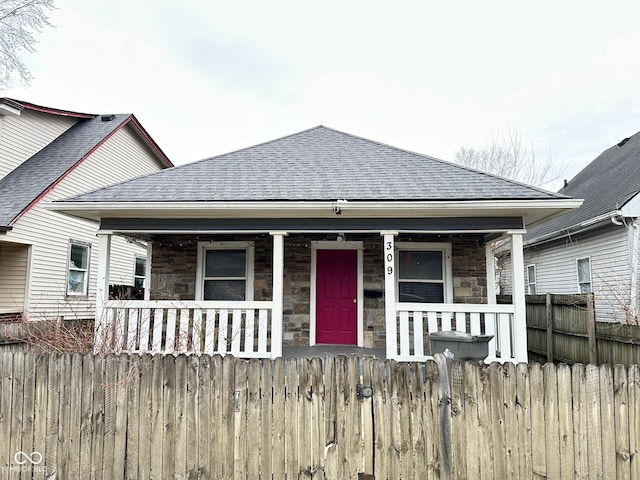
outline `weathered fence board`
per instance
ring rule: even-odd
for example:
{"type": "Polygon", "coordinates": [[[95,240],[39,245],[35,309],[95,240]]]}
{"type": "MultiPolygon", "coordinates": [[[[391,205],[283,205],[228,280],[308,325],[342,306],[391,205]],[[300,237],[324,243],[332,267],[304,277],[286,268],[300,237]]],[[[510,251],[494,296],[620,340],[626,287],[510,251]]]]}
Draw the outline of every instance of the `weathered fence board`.
{"type": "Polygon", "coordinates": [[[143,382],[144,386],[149,385],[150,389],[149,398],[149,402],[150,442],[149,449],[151,456],[149,460],[149,478],[157,480],[163,478],[162,449],[164,429],[163,418],[164,384],[163,375],[163,363],[161,357],[154,357],[151,369],[151,381],[143,382]]]}
{"type": "Polygon", "coordinates": [[[640,478],[640,379],[638,366],[552,365],[447,363],[443,357],[424,363],[401,363],[346,356],[310,360],[286,359],[239,360],[229,356],[148,356],[36,355],[16,350],[0,353],[0,479],[27,478],[103,479],[118,478],[213,478],[217,479],[258,478],[358,479],[358,472],[373,475],[375,479],[540,478],[588,478],[627,479],[640,478]],[[372,395],[356,387],[371,387],[372,395]]]}
{"type": "Polygon", "coordinates": [[[531,435],[532,430],[531,413],[531,395],[530,380],[528,366],[524,363],[516,365],[516,387],[517,409],[520,442],[519,449],[519,466],[520,478],[532,478],[532,472],[531,459],[532,455],[532,443],[534,440],[531,435]]]}
{"type": "Polygon", "coordinates": [[[640,367],[637,365],[633,365],[628,369],[629,403],[629,431],[630,441],[629,445],[630,465],[630,478],[635,479],[640,477],[640,429],[636,427],[640,424],[640,367]]]}
{"type": "Polygon", "coordinates": [[[603,438],[602,423],[608,420],[601,417],[601,403],[599,387],[600,386],[599,369],[593,365],[587,365],[586,370],[586,411],[587,421],[586,425],[587,429],[588,451],[588,462],[589,474],[594,478],[603,478],[602,447],[603,438]],[[598,431],[599,435],[593,433],[598,431]]]}
{"type": "Polygon", "coordinates": [[[574,465],[576,478],[586,478],[589,470],[588,463],[588,441],[587,420],[586,385],[586,373],[584,364],[576,364],[572,366],[572,379],[571,388],[573,416],[574,446],[574,465]]]}
{"type": "Polygon", "coordinates": [[[557,391],[558,395],[557,400],[559,433],[560,473],[562,479],[574,479],[575,461],[573,453],[575,451],[573,431],[573,427],[574,421],[571,394],[572,390],[571,375],[571,371],[569,366],[565,364],[561,364],[556,368],[557,386],[557,391]]]}
{"type": "Polygon", "coordinates": [[[535,436],[531,435],[533,440],[531,461],[533,478],[545,478],[547,470],[547,463],[546,440],[547,431],[546,430],[548,419],[545,415],[544,392],[545,392],[542,365],[534,363],[529,365],[530,387],[531,394],[530,397],[532,432],[536,432],[535,436]]]}

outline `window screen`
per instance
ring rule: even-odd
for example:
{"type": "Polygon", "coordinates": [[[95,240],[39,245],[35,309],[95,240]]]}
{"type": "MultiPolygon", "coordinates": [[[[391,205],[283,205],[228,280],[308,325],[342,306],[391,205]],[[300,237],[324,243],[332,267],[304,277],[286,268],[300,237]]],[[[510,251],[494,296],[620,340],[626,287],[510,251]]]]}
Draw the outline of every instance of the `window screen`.
{"type": "Polygon", "coordinates": [[[398,297],[400,302],[433,303],[444,303],[444,260],[442,251],[412,250],[399,250],[398,255],[398,272],[398,297]]]}
{"type": "Polygon", "coordinates": [[[246,249],[222,250],[211,250],[206,250],[205,261],[204,284],[204,300],[224,300],[241,301],[246,299],[246,284],[247,280],[246,269],[246,249]]]}

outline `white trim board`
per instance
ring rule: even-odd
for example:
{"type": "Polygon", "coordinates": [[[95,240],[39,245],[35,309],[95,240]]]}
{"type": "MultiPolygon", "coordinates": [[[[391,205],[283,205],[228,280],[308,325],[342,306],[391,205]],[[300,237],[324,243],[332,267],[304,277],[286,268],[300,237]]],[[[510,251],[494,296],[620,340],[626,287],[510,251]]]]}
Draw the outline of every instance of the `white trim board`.
{"type": "Polygon", "coordinates": [[[310,287],[310,309],[309,344],[312,346],[316,345],[316,301],[317,289],[316,285],[317,265],[317,250],[356,250],[357,254],[357,339],[357,346],[362,347],[364,343],[363,325],[364,313],[363,267],[363,242],[359,241],[311,241],[311,264],[310,287]]]}

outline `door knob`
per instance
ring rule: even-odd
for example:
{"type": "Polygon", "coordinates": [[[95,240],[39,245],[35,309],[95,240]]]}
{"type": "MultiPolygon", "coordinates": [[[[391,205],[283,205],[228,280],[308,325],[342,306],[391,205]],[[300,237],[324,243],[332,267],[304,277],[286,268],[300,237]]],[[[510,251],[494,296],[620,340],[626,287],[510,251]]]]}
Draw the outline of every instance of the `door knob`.
{"type": "Polygon", "coordinates": [[[356,302],[357,304],[357,300],[355,297],[353,300],[354,305],[356,302]]]}

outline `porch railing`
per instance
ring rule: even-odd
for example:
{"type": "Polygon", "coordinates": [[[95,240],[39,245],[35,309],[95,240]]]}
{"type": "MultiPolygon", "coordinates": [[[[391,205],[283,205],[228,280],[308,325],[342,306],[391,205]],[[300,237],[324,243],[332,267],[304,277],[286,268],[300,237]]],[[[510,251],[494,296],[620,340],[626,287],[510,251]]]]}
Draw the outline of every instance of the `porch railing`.
{"type": "Polygon", "coordinates": [[[514,361],[518,352],[514,351],[516,343],[514,336],[514,305],[476,304],[448,304],[396,303],[396,352],[387,352],[388,357],[400,361],[422,361],[432,357],[427,354],[429,333],[444,331],[456,331],[469,333],[473,335],[493,335],[493,339],[488,343],[489,353],[486,361],[514,361]]]}
{"type": "MultiPolygon", "coordinates": [[[[272,336],[272,301],[223,302],[219,301],[130,301],[110,300],[97,315],[95,349],[97,353],[118,353],[122,352],[162,354],[231,354],[246,358],[268,358],[281,351],[281,339],[272,336]]],[[[488,345],[489,351],[488,361],[514,361],[519,355],[515,352],[514,305],[396,303],[396,351],[387,351],[387,357],[400,361],[422,361],[431,358],[428,345],[428,335],[433,332],[453,330],[478,335],[494,335],[488,345]]]]}
{"type": "Polygon", "coordinates": [[[239,356],[269,358],[276,341],[281,343],[281,339],[273,339],[271,333],[272,301],[243,301],[237,302],[215,301],[128,301],[112,300],[105,303],[103,310],[97,313],[95,348],[96,352],[118,353],[123,352],[172,354],[187,353],[212,355],[229,353],[239,356]]]}

